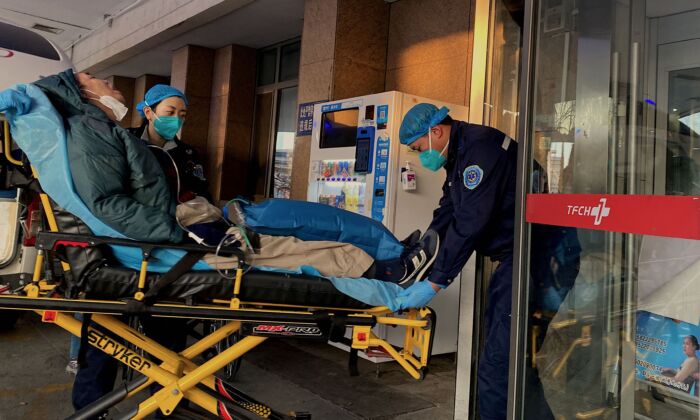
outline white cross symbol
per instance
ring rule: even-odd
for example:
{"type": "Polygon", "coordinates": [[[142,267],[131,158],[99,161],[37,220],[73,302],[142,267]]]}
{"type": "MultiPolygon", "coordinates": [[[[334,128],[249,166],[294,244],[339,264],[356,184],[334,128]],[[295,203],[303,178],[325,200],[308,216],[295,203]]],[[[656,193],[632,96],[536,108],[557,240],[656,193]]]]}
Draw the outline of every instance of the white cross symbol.
{"type": "Polygon", "coordinates": [[[600,225],[603,217],[607,217],[610,213],[610,208],[606,206],[607,198],[601,198],[599,205],[591,209],[591,215],[595,217],[594,225],[600,225]]]}

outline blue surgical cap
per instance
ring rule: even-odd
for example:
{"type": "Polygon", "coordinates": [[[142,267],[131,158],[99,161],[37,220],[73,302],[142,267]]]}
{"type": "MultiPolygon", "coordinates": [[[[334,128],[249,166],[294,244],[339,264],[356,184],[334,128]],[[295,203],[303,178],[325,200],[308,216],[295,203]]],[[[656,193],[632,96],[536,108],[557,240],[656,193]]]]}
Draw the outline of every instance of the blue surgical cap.
{"type": "Polygon", "coordinates": [[[161,84],[157,84],[152,87],[146,92],[144,100],[137,105],[136,109],[143,118],[145,114],[142,109],[147,106],[154,108],[158,103],[167,98],[172,97],[178,97],[182,98],[186,106],[188,106],[188,101],[185,95],[179,90],[169,85],[161,84]]]}
{"type": "Polygon", "coordinates": [[[434,104],[424,103],[419,103],[414,106],[408,111],[404,117],[400,127],[399,134],[400,142],[405,145],[409,145],[428,133],[429,129],[439,124],[449,113],[449,109],[443,106],[439,110],[434,104]]]}

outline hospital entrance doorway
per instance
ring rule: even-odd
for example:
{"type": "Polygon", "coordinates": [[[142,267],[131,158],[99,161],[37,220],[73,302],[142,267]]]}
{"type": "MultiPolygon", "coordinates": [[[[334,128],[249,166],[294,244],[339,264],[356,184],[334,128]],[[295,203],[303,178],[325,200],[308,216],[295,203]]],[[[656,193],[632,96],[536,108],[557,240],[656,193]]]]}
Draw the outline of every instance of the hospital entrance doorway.
{"type": "Polygon", "coordinates": [[[522,242],[515,253],[522,261],[515,278],[514,307],[520,308],[513,322],[510,418],[605,419],[697,419],[700,364],[700,227],[698,221],[700,186],[700,42],[700,5],[695,1],[538,0],[526,7],[525,44],[530,53],[525,57],[521,129],[525,143],[522,192],[524,223],[518,229],[522,242]]]}

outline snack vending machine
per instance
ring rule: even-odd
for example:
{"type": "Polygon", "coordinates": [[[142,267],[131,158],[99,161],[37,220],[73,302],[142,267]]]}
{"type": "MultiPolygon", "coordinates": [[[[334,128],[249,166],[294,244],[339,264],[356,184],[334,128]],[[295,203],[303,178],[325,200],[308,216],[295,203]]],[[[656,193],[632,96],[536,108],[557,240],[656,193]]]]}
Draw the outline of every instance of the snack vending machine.
{"type": "MultiPolygon", "coordinates": [[[[469,117],[466,106],[451,104],[394,91],[318,104],[314,106],[307,199],[355,212],[382,222],[401,240],[417,228],[424,232],[432,220],[432,212],[438,205],[445,179],[445,171],[432,172],[420,166],[419,155],[399,143],[399,129],[404,115],[415,104],[425,102],[448,107],[452,118],[464,121],[469,117]]],[[[460,284],[460,280],[456,278],[450,287],[442,291],[428,305],[436,310],[438,320],[432,354],[450,353],[457,351],[460,284]]],[[[378,326],[375,333],[397,345],[402,345],[401,337],[392,337],[392,331],[378,326]]],[[[461,274],[474,273],[474,262],[472,257],[461,274]]],[[[371,360],[380,361],[381,358],[363,355],[371,360]]]]}

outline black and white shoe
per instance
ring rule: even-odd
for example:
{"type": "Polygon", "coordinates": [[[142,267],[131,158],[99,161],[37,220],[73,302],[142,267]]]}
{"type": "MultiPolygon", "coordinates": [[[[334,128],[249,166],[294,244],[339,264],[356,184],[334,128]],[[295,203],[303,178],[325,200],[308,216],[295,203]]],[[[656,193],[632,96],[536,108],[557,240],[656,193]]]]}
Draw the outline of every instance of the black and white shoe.
{"type": "Polygon", "coordinates": [[[420,240],[421,236],[421,232],[418,228],[410,234],[404,239],[400,241],[404,246],[406,248],[411,248],[420,240]]]}
{"type": "Polygon", "coordinates": [[[415,279],[421,280],[425,274],[429,271],[433,264],[439,250],[440,242],[438,233],[433,230],[428,230],[419,241],[404,254],[402,258],[406,267],[406,274],[399,282],[400,285],[405,285],[415,279]]]}

